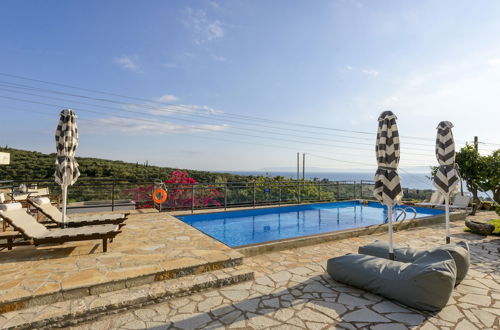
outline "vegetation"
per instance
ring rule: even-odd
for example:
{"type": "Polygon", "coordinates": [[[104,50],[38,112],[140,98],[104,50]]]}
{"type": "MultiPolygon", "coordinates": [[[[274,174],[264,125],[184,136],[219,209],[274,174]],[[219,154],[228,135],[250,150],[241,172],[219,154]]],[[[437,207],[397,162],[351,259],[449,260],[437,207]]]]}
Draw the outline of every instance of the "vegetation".
{"type": "MultiPolygon", "coordinates": [[[[82,157],[76,157],[81,174],[81,178],[116,178],[134,180],[152,180],[156,178],[164,178],[177,169],[166,167],[151,166],[147,164],[132,163],[94,158],[82,157]]],[[[11,156],[11,165],[5,166],[0,166],[0,176],[1,180],[40,180],[53,179],[54,171],[55,153],[49,154],[33,151],[28,151],[10,148],[0,147],[0,152],[9,152],[11,156]]],[[[199,182],[249,181],[253,176],[244,176],[225,173],[219,173],[193,170],[189,170],[190,175],[199,182]]]]}
{"type": "Polygon", "coordinates": [[[474,205],[471,214],[474,215],[477,210],[481,206],[481,202],[478,196],[478,192],[481,190],[480,183],[483,178],[484,174],[482,169],[483,167],[483,162],[482,158],[477,149],[470,145],[466,144],[456,155],[456,162],[459,166],[460,176],[465,180],[468,190],[472,193],[474,205]]]}
{"type": "Polygon", "coordinates": [[[500,236],[500,219],[495,219],[488,221],[488,223],[492,224],[496,227],[495,228],[492,234],[495,235],[500,236]]]}
{"type": "MultiPolygon", "coordinates": [[[[164,207],[175,208],[191,208],[192,185],[196,185],[194,207],[206,207],[222,205],[252,205],[255,198],[256,204],[308,201],[328,201],[357,198],[373,199],[373,186],[369,184],[362,185],[358,184],[337,183],[326,180],[314,179],[299,183],[291,178],[280,176],[271,178],[259,176],[248,176],[192,170],[185,170],[134,163],[93,158],[77,157],[81,174],[79,181],[68,190],[68,198],[69,202],[82,201],[133,199],[141,207],[148,207],[152,205],[152,196],[153,182],[158,179],[171,186],[170,197],[164,207]]],[[[48,187],[54,200],[59,197],[60,189],[53,179],[55,155],[9,148],[0,148],[0,151],[11,153],[11,165],[0,167],[0,180],[14,180],[16,185],[20,183],[32,183],[38,180],[38,187],[48,187]]],[[[429,197],[432,190],[404,189],[405,200],[421,200],[429,197]]],[[[10,191],[9,187],[5,187],[6,192],[10,191]]]]}
{"type": "Polygon", "coordinates": [[[482,157],[482,168],[481,166],[482,177],[479,183],[479,185],[483,191],[492,191],[493,195],[493,199],[500,204],[500,150],[495,150],[491,155],[482,157]]]}
{"type": "MultiPolygon", "coordinates": [[[[483,206],[481,201],[478,196],[479,191],[485,192],[490,191],[493,193],[493,199],[498,205],[500,202],[500,150],[494,151],[491,155],[485,156],[481,156],[475,146],[467,145],[459,150],[456,154],[456,164],[458,165],[461,178],[465,181],[468,189],[473,194],[473,208],[471,214],[474,215],[476,211],[482,208],[487,209],[494,208],[490,203],[483,206]]],[[[432,177],[436,174],[438,167],[432,167],[431,173],[432,177]]]]}

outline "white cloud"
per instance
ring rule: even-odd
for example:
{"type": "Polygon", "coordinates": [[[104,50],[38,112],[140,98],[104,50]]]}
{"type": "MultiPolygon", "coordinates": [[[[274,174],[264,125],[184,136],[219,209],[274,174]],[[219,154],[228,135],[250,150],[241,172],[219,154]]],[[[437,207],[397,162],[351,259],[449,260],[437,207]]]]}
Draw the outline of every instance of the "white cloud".
{"type": "Polygon", "coordinates": [[[425,136],[433,137],[438,122],[444,120],[452,121],[455,126],[454,131],[457,140],[471,140],[474,135],[478,135],[486,141],[499,141],[500,133],[497,126],[497,114],[500,107],[500,99],[497,94],[500,89],[500,81],[499,76],[500,66],[490,67],[487,55],[479,53],[473,53],[465,57],[428,67],[424,70],[403,75],[391,83],[393,87],[377,93],[382,97],[378,100],[371,100],[369,105],[365,104],[362,106],[373,109],[392,109],[401,119],[402,131],[407,131],[406,135],[425,136]]]}
{"type": "Polygon", "coordinates": [[[215,132],[227,129],[230,126],[222,124],[206,124],[191,126],[184,125],[168,122],[149,120],[147,121],[139,119],[118,117],[110,116],[112,117],[101,118],[94,120],[80,120],[79,126],[82,126],[82,130],[99,134],[120,133],[128,135],[157,135],[175,133],[215,132]]]}
{"type": "Polygon", "coordinates": [[[175,63],[169,62],[165,63],[163,63],[162,66],[168,69],[174,69],[179,68],[179,65],[175,63]]]}
{"type": "Polygon", "coordinates": [[[496,66],[500,65],[500,58],[495,58],[488,60],[488,64],[493,65],[491,66],[496,66]]]}
{"type": "Polygon", "coordinates": [[[134,55],[130,56],[123,56],[112,59],[114,63],[119,65],[123,68],[129,70],[140,73],[142,72],[142,70],[139,64],[138,65],[139,59],[137,55],[134,55]]]}
{"type": "Polygon", "coordinates": [[[361,71],[362,73],[370,75],[375,77],[379,75],[379,72],[375,70],[371,69],[365,69],[361,71]]]}
{"type": "Polygon", "coordinates": [[[220,6],[216,1],[209,1],[209,4],[213,7],[217,9],[221,7],[220,6]]]}
{"type": "Polygon", "coordinates": [[[160,96],[161,97],[154,99],[158,102],[162,102],[166,103],[175,102],[179,101],[179,98],[174,95],[168,94],[167,94],[160,96]]]}
{"type": "Polygon", "coordinates": [[[219,56],[212,54],[212,58],[216,61],[221,62],[225,62],[226,60],[226,58],[221,56],[219,56]]]}
{"type": "MultiPolygon", "coordinates": [[[[215,109],[205,105],[174,104],[170,105],[160,105],[154,102],[147,102],[143,104],[129,104],[122,106],[126,109],[136,111],[144,112],[151,115],[163,116],[166,117],[174,115],[183,114],[194,114],[215,115],[224,113],[223,111],[215,109]]],[[[154,100],[157,102],[173,102],[164,100],[171,99],[176,96],[172,95],[165,95],[161,97],[154,100]]]]}
{"type": "Polygon", "coordinates": [[[346,69],[350,71],[353,70],[353,67],[349,65],[348,66],[347,64],[346,69]]]}
{"type": "Polygon", "coordinates": [[[224,31],[221,25],[220,21],[216,21],[208,25],[208,35],[209,39],[208,40],[216,39],[224,37],[224,31]]]}
{"type": "Polygon", "coordinates": [[[209,18],[204,10],[193,10],[190,6],[181,11],[182,14],[181,21],[186,28],[191,31],[194,37],[194,42],[197,44],[201,44],[215,40],[224,38],[225,33],[222,22],[218,20],[213,20],[209,18]]]}

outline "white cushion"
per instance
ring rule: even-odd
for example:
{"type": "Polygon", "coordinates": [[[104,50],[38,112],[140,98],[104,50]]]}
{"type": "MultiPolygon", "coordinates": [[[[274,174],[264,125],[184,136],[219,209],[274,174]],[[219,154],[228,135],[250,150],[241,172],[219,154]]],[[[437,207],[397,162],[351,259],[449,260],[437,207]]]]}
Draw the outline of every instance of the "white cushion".
{"type": "Polygon", "coordinates": [[[0,204],[0,211],[10,211],[22,209],[22,204],[20,203],[8,203],[6,204],[0,204]]]}
{"type": "Polygon", "coordinates": [[[40,197],[33,199],[34,202],[39,205],[49,204],[51,203],[49,198],[47,197],[40,197]]]}

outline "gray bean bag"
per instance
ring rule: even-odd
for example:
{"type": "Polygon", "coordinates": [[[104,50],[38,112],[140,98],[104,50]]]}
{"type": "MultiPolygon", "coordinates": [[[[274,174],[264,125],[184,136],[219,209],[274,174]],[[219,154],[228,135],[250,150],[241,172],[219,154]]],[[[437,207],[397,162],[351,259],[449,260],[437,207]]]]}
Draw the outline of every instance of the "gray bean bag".
{"type": "Polygon", "coordinates": [[[428,253],[411,263],[406,263],[360,254],[351,254],[330,259],[327,263],[327,271],[334,280],[383,296],[419,310],[433,311],[439,311],[446,305],[451,295],[455,283],[456,273],[455,263],[449,252],[442,250],[437,250],[428,253]]]}
{"type": "MultiPolygon", "coordinates": [[[[468,271],[470,264],[469,246],[464,240],[455,244],[449,244],[440,246],[429,250],[398,247],[394,247],[395,260],[403,262],[412,262],[420,258],[429,252],[437,250],[445,250],[449,252],[455,261],[457,269],[457,276],[455,285],[458,285],[465,277],[468,271]]],[[[384,258],[388,258],[389,244],[383,241],[376,241],[368,245],[359,247],[358,253],[368,255],[384,258]]]]}

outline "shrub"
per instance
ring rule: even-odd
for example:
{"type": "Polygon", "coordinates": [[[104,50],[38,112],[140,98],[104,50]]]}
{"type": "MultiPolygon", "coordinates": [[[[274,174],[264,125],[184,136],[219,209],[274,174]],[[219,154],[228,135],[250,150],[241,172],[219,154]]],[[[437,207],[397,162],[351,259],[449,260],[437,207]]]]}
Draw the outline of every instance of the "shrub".
{"type": "MultiPolygon", "coordinates": [[[[188,176],[188,172],[176,170],[170,173],[169,177],[164,182],[168,189],[168,195],[167,199],[161,206],[172,210],[189,208],[193,205],[195,207],[204,207],[211,206],[222,207],[218,200],[222,195],[219,191],[212,186],[208,186],[208,189],[194,189],[194,197],[192,187],[199,184],[194,178],[188,176]]],[[[151,185],[146,187],[141,186],[134,189],[127,189],[124,193],[135,202],[136,208],[140,209],[145,208],[152,208],[154,204],[152,195],[154,186],[151,185]]]]}

